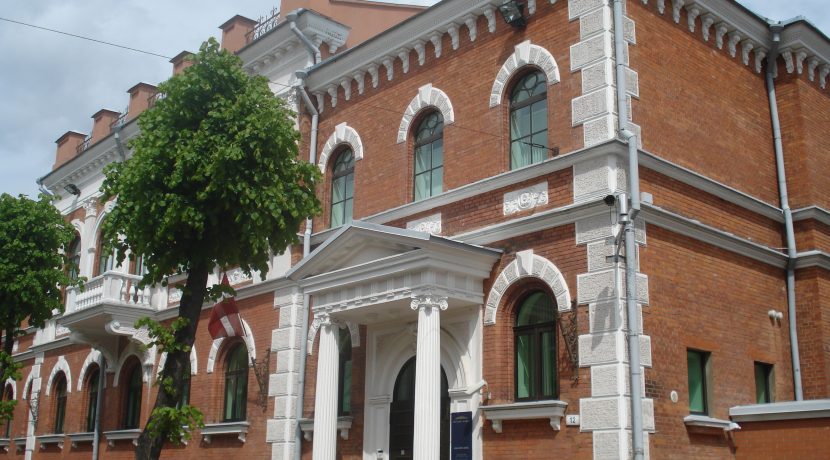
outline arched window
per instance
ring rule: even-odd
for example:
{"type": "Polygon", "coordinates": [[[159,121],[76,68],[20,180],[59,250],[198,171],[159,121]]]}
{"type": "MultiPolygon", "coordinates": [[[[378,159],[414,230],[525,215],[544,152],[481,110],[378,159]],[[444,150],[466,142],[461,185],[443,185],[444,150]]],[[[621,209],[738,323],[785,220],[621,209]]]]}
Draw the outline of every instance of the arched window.
{"type": "MultiPolygon", "coordinates": [[[[4,390],[2,397],[2,401],[10,401],[14,399],[14,390],[10,384],[6,384],[4,390]]],[[[8,419],[5,424],[4,435],[3,437],[7,439],[10,438],[12,419],[8,419]]]]}
{"type": "Polygon", "coordinates": [[[123,419],[123,429],[133,429],[139,427],[142,392],[142,367],[139,363],[135,363],[127,373],[127,377],[125,393],[123,419]]]}
{"type": "Polygon", "coordinates": [[[180,404],[177,404],[177,408],[180,408],[185,405],[189,404],[190,391],[191,381],[191,365],[189,361],[188,361],[185,366],[184,372],[182,376],[182,385],[181,389],[182,393],[180,404]]]}
{"type": "Polygon", "coordinates": [[[79,277],[80,264],[81,256],[81,242],[80,238],[76,233],[75,237],[68,247],[67,254],[69,261],[70,265],[69,270],[69,274],[70,278],[74,280],[79,277]]]}
{"type": "Polygon", "coordinates": [[[332,177],[331,202],[331,222],[330,227],[335,228],[352,222],[353,197],[354,193],[354,155],[351,148],[344,148],[338,154],[333,166],[332,177]]]}
{"type": "Polygon", "coordinates": [[[415,133],[414,156],[414,200],[416,201],[442,193],[443,175],[443,118],[440,112],[431,112],[421,121],[415,133]]]}
{"type": "Polygon", "coordinates": [[[97,401],[98,397],[100,373],[97,367],[90,371],[87,385],[88,401],[86,424],[86,431],[91,432],[95,431],[95,423],[97,412],[97,401]]]}
{"type": "Polygon", "coordinates": [[[229,351],[226,364],[225,381],[225,395],[223,417],[225,421],[240,421],[245,420],[246,416],[247,387],[248,373],[248,354],[244,344],[238,343],[234,348],[229,351]]]}
{"type": "Polygon", "coordinates": [[[55,385],[55,391],[56,403],[55,410],[54,433],[59,434],[64,432],[64,422],[66,410],[67,394],[67,381],[65,376],[62,371],[56,378],[55,385]]]}
{"type": "Polygon", "coordinates": [[[510,169],[516,169],[543,161],[547,158],[548,147],[547,130],[547,84],[544,74],[538,70],[524,75],[513,88],[510,97],[510,169]]]}
{"type": "Polygon", "coordinates": [[[352,348],[351,337],[348,329],[339,331],[339,380],[338,384],[339,394],[339,400],[338,415],[343,416],[350,415],[351,411],[352,361],[351,352],[352,348]]]}
{"type": "Polygon", "coordinates": [[[96,276],[102,275],[108,271],[114,269],[115,259],[114,249],[107,249],[104,239],[103,233],[99,233],[98,238],[98,242],[96,250],[97,258],[97,263],[95,275],[96,276]]]}
{"type": "Polygon", "coordinates": [[[516,400],[532,400],[553,399],[558,397],[557,352],[556,309],[551,297],[544,292],[536,291],[526,296],[521,302],[517,312],[514,330],[515,344],[515,370],[516,400]]]}

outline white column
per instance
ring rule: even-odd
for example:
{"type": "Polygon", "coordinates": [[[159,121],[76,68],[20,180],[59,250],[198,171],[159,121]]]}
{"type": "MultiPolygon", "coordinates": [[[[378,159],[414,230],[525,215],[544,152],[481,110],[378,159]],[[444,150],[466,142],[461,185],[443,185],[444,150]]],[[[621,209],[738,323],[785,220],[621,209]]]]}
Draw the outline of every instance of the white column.
{"type": "Polygon", "coordinates": [[[414,431],[414,443],[413,456],[414,460],[440,460],[441,373],[440,352],[440,311],[447,309],[447,298],[433,295],[422,295],[413,297],[410,308],[418,311],[418,321],[415,388],[414,431]]]}
{"type": "MultiPolygon", "coordinates": [[[[318,353],[317,373],[314,414],[313,451],[313,460],[335,460],[337,439],[337,424],[339,361],[338,338],[339,328],[337,324],[332,322],[330,318],[326,318],[320,328],[320,343],[318,353]]],[[[299,400],[297,404],[303,404],[299,400]]]]}

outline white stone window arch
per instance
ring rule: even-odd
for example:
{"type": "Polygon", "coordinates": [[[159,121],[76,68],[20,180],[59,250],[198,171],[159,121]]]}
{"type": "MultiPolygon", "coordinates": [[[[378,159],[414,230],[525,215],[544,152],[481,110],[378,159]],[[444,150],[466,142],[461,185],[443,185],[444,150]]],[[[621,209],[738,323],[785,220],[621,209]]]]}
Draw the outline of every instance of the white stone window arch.
{"type": "MultiPolygon", "coordinates": [[[[138,361],[138,366],[143,367],[145,366],[145,362],[137,353],[133,352],[129,352],[124,354],[122,358],[119,361],[115,370],[113,381],[113,387],[118,387],[121,374],[124,365],[131,357],[135,357],[138,361]]],[[[142,375],[142,381],[147,384],[149,381],[147,374],[144,369],[141,369],[142,375]]]]}
{"type": "Polygon", "coordinates": [[[328,159],[337,149],[340,145],[347,144],[350,146],[354,154],[355,161],[363,159],[363,144],[359,135],[355,129],[342,122],[335,127],[334,131],[327,140],[322,149],[319,157],[318,166],[323,174],[325,175],[328,159]]]}
{"type": "Polygon", "coordinates": [[[554,264],[545,258],[534,254],[532,250],[518,252],[515,260],[506,266],[496,279],[488,295],[485,310],[484,325],[492,325],[496,323],[497,314],[503,296],[514,283],[522,279],[531,278],[538,278],[549,287],[555,296],[558,310],[562,312],[571,310],[571,296],[566,282],[562,274],[554,264]]]}
{"type": "Polygon", "coordinates": [[[22,399],[24,400],[28,399],[29,395],[40,392],[41,381],[41,377],[35,377],[35,369],[33,368],[28,375],[23,386],[23,390],[22,399]]]}
{"type": "Polygon", "coordinates": [[[534,66],[538,68],[545,74],[548,86],[552,85],[560,81],[559,67],[551,53],[541,46],[531,44],[529,39],[515,46],[514,51],[506,60],[499,71],[493,84],[491,91],[489,106],[491,108],[501,104],[508,84],[516,71],[528,65],[534,66]]]}
{"type": "Polygon", "coordinates": [[[49,397],[52,384],[54,380],[59,372],[63,372],[67,383],[66,390],[69,393],[71,393],[71,386],[70,382],[72,381],[70,368],[68,363],[62,354],[58,359],[56,363],[53,367],[48,378],[45,390],[45,395],[49,397]]]}
{"type": "Polygon", "coordinates": [[[405,111],[400,123],[397,138],[397,143],[401,143],[405,142],[411,124],[421,110],[428,107],[434,107],[442,114],[444,126],[454,123],[454,110],[451,102],[447,95],[441,90],[432,86],[432,83],[419,87],[418,94],[411,101],[405,111]]]}
{"type": "MultiPolygon", "coordinates": [[[[198,366],[197,353],[196,355],[195,345],[191,347],[190,356],[190,367],[191,375],[197,375],[198,366]]],[[[160,376],[166,362],[167,356],[167,352],[162,352],[159,359],[156,372],[156,377],[160,376]]]]}
{"type": "Polygon", "coordinates": [[[17,388],[16,381],[10,378],[8,378],[5,383],[3,390],[5,395],[6,388],[11,387],[12,399],[13,400],[17,400],[17,388]]]}
{"type": "MultiPolygon", "coordinates": [[[[309,355],[313,354],[313,344],[317,333],[323,320],[319,317],[316,317],[313,321],[309,328],[307,347],[307,354],[309,355]]],[[[348,321],[341,325],[341,328],[345,327],[349,331],[352,348],[360,347],[360,341],[359,326],[355,323],[348,321]]]]}
{"type": "MultiPolygon", "coordinates": [[[[256,348],[252,332],[247,322],[243,318],[241,321],[245,335],[241,337],[246,346],[248,353],[248,360],[256,359],[256,348]]],[[[222,346],[226,338],[218,338],[213,341],[209,353],[207,360],[206,373],[210,374],[214,372],[216,360],[218,353],[222,346]]]]}
{"type": "MultiPolygon", "coordinates": [[[[101,358],[101,352],[95,349],[91,349],[89,353],[85,359],[83,364],[78,378],[77,389],[78,391],[82,391],[85,382],[84,381],[91,365],[99,366],[101,358]]],[[[99,369],[99,373],[104,370],[99,369]]]]}

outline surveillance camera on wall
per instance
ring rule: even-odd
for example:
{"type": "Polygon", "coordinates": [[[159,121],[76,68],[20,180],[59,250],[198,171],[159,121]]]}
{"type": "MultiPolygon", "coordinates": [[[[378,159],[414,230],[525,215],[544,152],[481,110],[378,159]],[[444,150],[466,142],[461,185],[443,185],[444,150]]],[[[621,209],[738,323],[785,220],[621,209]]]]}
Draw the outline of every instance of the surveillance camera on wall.
{"type": "Polygon", "coordinates": [[[606,196],[605,196],[603,200],[606,205],[610,207],[614,206],[616,202],[616,196],[611,194],[610,194],[606,196]]]}

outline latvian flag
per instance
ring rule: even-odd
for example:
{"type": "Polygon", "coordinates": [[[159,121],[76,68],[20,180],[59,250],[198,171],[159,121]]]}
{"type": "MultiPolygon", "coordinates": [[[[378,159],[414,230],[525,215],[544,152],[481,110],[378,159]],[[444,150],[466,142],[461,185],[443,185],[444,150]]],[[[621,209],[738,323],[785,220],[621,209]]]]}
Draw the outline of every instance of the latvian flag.
{"type": "MultiPolygon", "coordinates": [[[[208,326],[209,333],[214,340],[220,338],[238,336],[244,336],[245,334],[238,308],[234,297],[224,296],[222,300],[215,304],[212,310],[208,326]]],[[[222,284],[229,286],[227,275],[223,276],[222,284]]]]}

